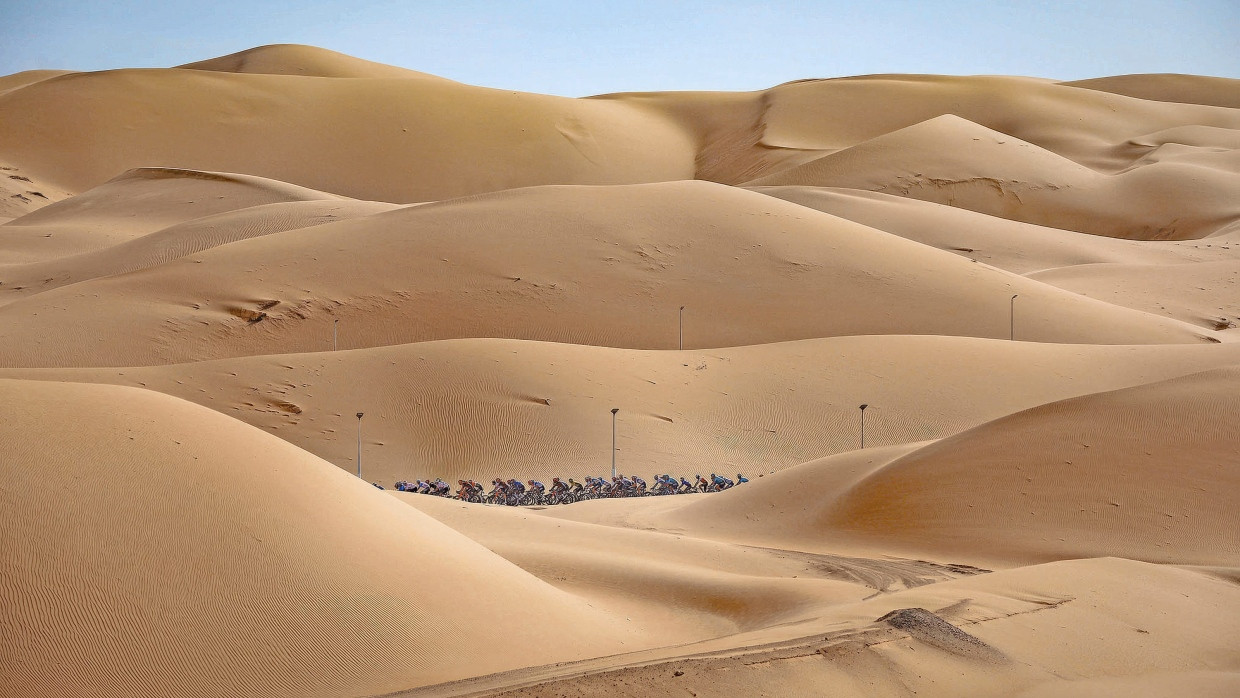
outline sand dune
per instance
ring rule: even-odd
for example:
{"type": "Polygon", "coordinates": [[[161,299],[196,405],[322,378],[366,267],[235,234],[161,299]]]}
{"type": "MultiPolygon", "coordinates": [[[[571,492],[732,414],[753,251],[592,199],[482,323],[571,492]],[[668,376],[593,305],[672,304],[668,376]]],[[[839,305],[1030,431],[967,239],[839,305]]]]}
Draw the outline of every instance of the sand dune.
{"type": "Polygon", "coordinates": [[[886,134],[800,166],[748,182],[755,186],[788,185],[839,187],[878,191],[955,206],[1028,223],[1113,237],[1148,240],[1187,239],[1205,237],[1240,217],[1240,205],[1228,193],[1240,186],[1235,170],[1204,166],[1196,161],[1155,162],[1114,175],[1101,174],[1030,143],[950,114],[886,134]]]}
{"type": "Polygon", "coordinates": [[[746,471],[751,477],[859,446],[858,404],[868,403],[867,444],[872,447],[941,438],[1021,410],[1061,399],[1152,382],[1240,362],[1240,345],[1119,347],[1033,344],[963,338],[870,336],[840,338],[707,351],[655,352],[504,340],[456,340],[362,350],[244,358],[147,368],[0,370],[0,376],[131,385],[175,395],[252,424],[353,473],[356,467],[355,412],[364,411],[364,477],[388,485],[397,480],[440,476],[448,480],[597,475],[609,470],[610,408],[618,407],[618,468],[649,478],[655,471],[681,474],[746,471]]]}
{"type": "Polygon", "coordinates": [[[823,511],[823,528],[865,536],[876,532],[889,544],[895,542],[931,550],[961,550],[1020,561],[1111,555],[1154,561],[1235,566],[1240,559],[1240,546],[1232,533],[1239,523],[1236,479],[1240,477],[1237,387],[1240,371],[1232,367],[1156,384],[1079,398],[1035,408],[962,433],[899,458],[853,486],[823,511]],[[984,542],[976,538],[979,530],[986,530],[984,542]]]}
{"type": "MultiPolygon", "coordinates": [[[[1154,266],[1143,264],[1099,264],[1048,270],[1031,274],[1030,277],[1083,295],[1146,312],[1160,314],[1213,330],[1228,330],[1240,325],[1240,260],[1234,260],[1185,265],[1154,266]]],[[[1240,248],[1224,244],[1220,248],[1230,252],[1240,252],[1240,248]]]]}
{"type": "Polygon", "coordinates": [[[1140,99],[1220,106],[1235,109],[1240,108],[1240,80],[1225,78],[1178,74],[1132,74],[1065,82],[1059,84],[1133,97],[1140,99]]]}
{"type": "MultiPolygon", "coordinates": [[[[0,266],[7,293],[0,295],[0,305],[76,282],[134,271],[160,265],[188,255],[235,241],[364,216],[396,209],[397,205],[344,199],[324,199],[261,204],[192,219],[107,247],[39,262],[0,266]]],[[[114,227],[126,231],[133,230],[128,225],[100,222],[99,227],[71,223],[63,229],[69,231],[86,230],[111,235],[114,227]]],[[[43,235],[48,226],[36,226],[31,231],[43,235]]]]}
{"type": "MultiPolygon", "coordinates": [[[[310,79],[295,75],[239,73],[214,70],[121,70],[63,75],[0,96],[0,156],[62,187],[81,192],[136,167],[162,167],[246,173],[358,198],[402,203],[434,200],[522,186],[558,183],[601,184],[681,179],[693,176],[694,148],[689,135],[655,112],[623,103],[570,99],[466,86],[446,80],[412,80],[407,77],[310,79]]],[[[302,63],[290,63],[286,72],[296,72],[302,63]]]]}
{"type": "Polygon", "coordinates": [[[1232,366],[1135,387],[1083,396],[1032,408],[927,444],[906,444],[846,453],[797,466],[716,497],[655,511],[611,512],[581,508],[566,516],[624,526],[645,519],[649,525],[686,530],[693,534],[808,550],[853,550],[877,544],[900,555],[934,555],[941,559],[995,565],[1025,564],[1047,560],[1112,555],[1162,562],[1235,566],[1240,552],[1231,533],[1237,523],[1234,481],[1240,471],[1236,463],[1235,390],[1240,370],[1232,366]]]}
{"type": "Polygon", "coordinates": [[[450,201],[238,241],[134,273],[56,288],[0,307],[0,361],[9,366],[136,365],[327,349],[334,319],[340,319],[347,349],[459,337],[501,337],[640,348],[671,348],[679,345],[678,306],[686,306],[686,347],[732,346],[815,337],[866,334],[927,334],[1010,337],[1010,296],[1020,295],[1019,340],[1132,344],[1213,342],[1208,330],[1096,301],[777,199],[711,183],[682,182],[620,187],[543,187],[450,201]],[[123,316],[97,310],[124,306],[123,316]]]}
{"type": "Polygon", "coordinates": [[[291,44],[278,44],[258,47],[219,57],[181,65],[176,68],[221,72],[339,78],[393,78],[447,80],[443,78],[412,70],[365,60],[317,47],[291,44]]]}
{"type": "Polygon", "coordinates": [[[51,78],[66,74],[73,71],[55,70],[28,70],[5,76],[0,76],[0,95],[51,78]]]}
{"type": "Polygon", "coordinates": [[[650,642],[640,632],[514,567],[474,542],[294,447],[211,411],[159,394],[127,388],[0,380],[0,438],[4,451],[2,602],[0,608],[6,638],[0,650],[0,684],[9,695],[247,695],[370,694],[540,662],[608,654],[650,642]],[[499,635],[523,644],[494,653],[482,639],[499,635]],[[462,603],[459,592],[483,579],[493,588],[462,603]]]}
{"type": "Polygon", "coordinates": [[[1112,264],[1149,265],[1212,261],[1240,258],[1240,249],[1196,241],[1149,242],[1079,234],[1071,231],[1019,222],[951,206],[894,195],[853,189],[790,186],[786,187],[755,187],[755,191],[812,208],[1018,274],[1089,264],[1112,264]]]}
{"type": "Polygon", "coordinates": [[[42,261],[99,250],[126,242],[173,225],[208,216],[270,203],[302,201],[347,202],[348,198],[249,175],[158,168],[142,168],[127,172],[89,191],[47,206],[0,227],[4,248],[0,263],[18,263],[42,261]]]}
{"type": "Polygon", "coordinates": [[[625,94],[574,100],[478,88],[309,47],[280,44],[181,66],[190,70],[138,70],[67,74],[35,82],[0,97],[0,138],[10,159],[65,188],[81,191],[134,167],[161,166],[251,173],[360,198],[398,202],[424,201],[527,185],[630,183],[693,177],[738,184],[945,114],[954,114],[1106,172],[1130,165],[1129,139],[1185,125],[1240,129],[1240,117],[1226,108],[1150,101],[1025,78],[884,76],[797,82],[750,94],[704,93],[625,94]],[[78,117],[83,100],[90,100],[93,118],[87,123],[78,117]],[[48,147],[46,133],[59,133],[60,148],[48,147]],[[301,80],[306,76],[325,76],[333,80],[301,80]],[[137,105],[165,105],[157,112],[137,105]]]}
{"type": "MultiPolygon", "coordinates": [[[[954,115],[1037,146],[1099,172],[1115,172],[1128,168],[1136,156],[1129,141],[1153,133],[1184,126],[1240,129],[1240,115],[1230,108],[1155,102],[1062,85],[1042,79],[978,76],[877,75],[825,80],[802,80],[755,93],[647,93],[606,97],[660,109],[700,136],[697,177],[734,185],[749,181],[944,115],[954,115]]],[[[921,164],[929,168],[938,158],[921,164]]]]}

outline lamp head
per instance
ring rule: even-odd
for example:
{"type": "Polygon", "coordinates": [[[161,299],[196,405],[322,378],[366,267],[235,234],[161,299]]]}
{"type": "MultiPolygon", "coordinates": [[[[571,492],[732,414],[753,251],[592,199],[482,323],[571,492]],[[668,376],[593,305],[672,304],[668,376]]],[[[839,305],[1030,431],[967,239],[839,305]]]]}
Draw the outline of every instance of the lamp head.
{"type": "Polygon", "coordinates": [[[868,404],[863,404],[861,405],[860,406],[860,410],[864,411],[867,407],[868,409],[868,404]]]}
{"type": "Polygon", "coordinates": [[[618,408],[613,408],[610,410],[613,415],[617,414],[619,410],[618,408]]]}
{"type": "Polygon", "coordinates": [[[362,418],[364,413],[362,412],[358,412],[357,414],[356,412],[356,416],[360,421],[362,418]]]}

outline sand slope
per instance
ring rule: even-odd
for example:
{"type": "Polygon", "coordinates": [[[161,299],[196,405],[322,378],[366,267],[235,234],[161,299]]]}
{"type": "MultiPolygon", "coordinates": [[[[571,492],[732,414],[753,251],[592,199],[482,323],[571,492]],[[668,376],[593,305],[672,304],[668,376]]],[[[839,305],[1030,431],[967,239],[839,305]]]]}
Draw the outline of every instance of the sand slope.
{"type": "Polygon", "coordinates": [[[535,184],[627,183],[693,177],[738,184],[948,113],[1029,142],[1099,171],[1119,171],[1134,161],[1129,139],[1188,125],[1222,129],[1240,129],[1240,116],[1223,107],[1150,101],[1028,78],[894,75],[794,82],[756,93],[659,93],[614,95],[574,100],[478,88],[305,46],[276,44],[170,69],[67,74],[27,83],[26,78],[9,78],[15,88],[0,97],[0,154],[65,188],[81,191],[134,167],[161,166],[252,173],[361,198],[399,202],[422,201],[535,184]],[[80,118],[83,104],[91,104],[91,119],[80,118]]]}
{"type": "Polygon", "coordinates": [[[340,78],[395,78],[445,80],[447,79],[412,70],[365,60],[317,47],[292,44],[277,44],[258,47],[223,56],[181,65],[176,68],[222,72],[340,78]]]}
{"type": "Polygon", "coordinates": [[[0,260],[0,305],[71,283],[147,268],[234,241],[392,210],[398,205],[355,200],[252,176],[159,168],[137,169],[73,198],[0,227],[8,264],[0,260]]]}
{"type": "Polygon", "coordinates": [[[1221,106],[1240,110],[1240,80],[1225,78],[1178,74],[1133,74],[1106,77],[1059,83],[1063,85],[1083,88],[1149,100],[1221,106]]]}
{"type": "Polygon", "coordinates": [[[816,694],[826,689],[838,696],[1124,696],[1230,695],[1237,676],[1236,631],[1228,613],[1236,604],[1236,584],[1204,574],[1117,558],[1052,563],[925,586],[838,607],[818,621],[818,632],[740,649],[706,643],[686,648],[686,655],[673,659],[642,654],[613,659],[610,667],[600,661],[519,671],[507,675],[398,694],[403,698],[432,695],[545,696],[645,696],[653,690],[723,698],[738,695],[816,694]],[[899,628],[876,620],[897,609],[926,609],[945,622],[899,628]],[[525,687],[494,690],[504,685],[525,687]]]}
{"type": "MultiPolygon", "coordinates": [[[[1154,383],[1051,403],[1013,414],[928,444],[908,444],[846,453],[797,466],[721,495],[650,514],[649,521],[702,534],[810,550],[853,550],[877,545],[890,552],[993,565],[1026,564],[1045,560],[1113,555],[1160,562],[1235,566],[1240,552],[1232,532],[1237,524],[1234,480],[1238,477],[1235,387],[1240,371],[1233,366],[1154,383]]],[[[640,511],[623,516],[581,509],[570,516],[627,525],[643,516],[640,511]]]]}
{"type": "Polygon", "coordinates": [[[5,162],[0,155],[0,225],[39,209],[53,202],[67,198],[72,194],[58,187],[52,186],[47,182],[5,162]]]}
{"type": "MultiPolygon", "coordinates": [[[[1077,293],[1127,307],[1164,315],[1213,330],[1226,330],[1240,325],[1240,259],[1185,265],[1155,266],[1140,264],[1099,264],[1037,272],[1030,277],[1077,293]]],[[[1240,248],[1222,244],[1222,250],[1240,252],[1240,248]]]]}
{"type": "Polygon", "coordinates": [[[238,241],[137,272],[53,289],[0,307],[0,361],[10,366],[136,365],[327,349],[336,318],[351,348],[460,337],[500,337],[657,349],[678,347],[678,307],[686,306],[686,347],[729,346],[827,336],[870,334],[931,334],[1002,337],[1011,335],[1010,296],[1020,295],[1017,338],[1034,341],[1133,344],[1214,342],[1208,330],[1096,301],[771,197],[701,181],[614,187],[542,187],[450,201],[238,241]],[[98,310],[124,306],[121,317],[98,310]]]}
{"type": "Polygon", "coordinates": [[[72,72],[63,70],[28,70],[0,77],[0,95],[47,79],[72,72]]]}
{"type": "MultiPolygon", "coordinates": [[[[1233,130],[1240,127],[1240,117],[1234,109],[1148,101],[1029,78],[980,76],[875,75],[825,80],[801,80],[756,93],[655,93],[611,95],[605,97],[662,110],[700,138],[697,177],[732,184],[750,181],[943,115],[954,115],[1037,146],[1099,172],[1116,172],[1127,168],[1147,149],[1134,148],[1131,141],[1154,133],[1185,126],[1233,130]]],[[[937,158],[921,164],[934,165],[937,158]]]]}
{"type": "Polygon", "coordinates": [[[876,138],[780,173],[753,180],[749,185],[801,185],[865,189],[947,204],[1019,221],[1113,237],[1156,240],[1198,238],[1208,235],[1240,217],[1240,206],[1230,194],[1240,186],[1240,179],[1232,168],[1212,166],[1212,161],[1157,161],[1113,175],[1102,174],[1012,136],[952,115],[944,115],[876,138]]]}
{"type": "Polygon", "coordinates": [[[541,661],[553,656],[568,659],[605,654],[644,642],[636,632],[513,566],[469,540],[295,447],[203,408],[155,393],[127,388],[0,380],[4,479],[0,555],[0,623],[6,630],[0,653],[0,691],[7,695],[365,695],[541,661]],[[496,652],[486,641],[495,636],[522,643],[496,652]],[[473,589],[461,604],[460,590],[473,589]]]}
{"type": "Polygon", "coordinates": [[[867,443],[870,447],[941,438],[1027,408],[1071,397],[1161,380],[1240,362],[1240,344],[1197,346],[1104,347],[1016,343],[968,338],[871,336],[839,338],[706,351],[654,352],[508,340],[455,340],[361,350],[242,358],[145,368],[0,370],[0,376],[132,385],[181,397],[247,422],[354,473],[356,466],[356,411],[364,411],[365,478],[388,485],[397,480],[440,476],[452,482],[462,478],[578,476],[609,471],[610,409],[617,406],[618,468],[648,477],[657,471],[686,475],[744,471],[752,476],[858,447],[858,404],[867,403],[867,443]]]}
{"type": "Polygon", "coordinates": [[[1091,264],[1165,265],[1240,258],[1240,246],[1213,245],[1208,241],[1145,241],[1116,239],[1019,222],[951,206],[889,194],[852,189],[789,186],[785,187],[754,187],[756,191],[835,215],[927,245],[1023,275],[1050,269],[1091,264]]]}
{"type": "Polygon", "coordinates": [[[1237,388],[1240,368],[1211,371],[1152,385],[1079,398],[1029,410],[962,433],[898,459],[843,493],[823,514],[823,526],[931,550],[969,550],[1015,560],[1025,560],[1112,555],[1162,562],[1233,565],[1240,561],[1240,544],[1232,533],[1240,525],[1237,480],[1240,476],[1237,388]]]}
{"type": "MultiPolygon", "coordinates": [[[[466,86],[446,80],[381,77],[317,79],[273,72],[296,72],[306,65],[299,59],[282,66],[263,65],[263,74],[214,70],[125,70],[62,75],[0,96],[0,157],[71,190],[82,191],[136,167],[168,167],[253,174],[358,198],[402,203],[440,199],[520,186],[556,183],[602,184],[687,178],[693,175],[694,147],[689,135],[658,114],[623,103],[570,99],[466,86]]],[[[357,64],[331,61],[316,72],[356,73],[357,64]]]]}
{"type": "Polygon", "coordinates": [[[19,263],[41,261],[108,248],[173,225],[204,217],[270,203],[305,201],[347,202],[348,198],[249,175],[160,168],[142,168],[127,172],[89,191],[47,206],[0,227],[0,237],[4,242],[0,263],[19,263]]]}

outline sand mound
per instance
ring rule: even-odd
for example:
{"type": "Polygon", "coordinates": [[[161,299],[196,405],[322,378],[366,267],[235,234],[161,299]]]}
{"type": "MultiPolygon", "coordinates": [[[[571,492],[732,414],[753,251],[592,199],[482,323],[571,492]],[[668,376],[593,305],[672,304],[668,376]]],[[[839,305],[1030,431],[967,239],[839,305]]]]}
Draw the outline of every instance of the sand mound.
{"type": "Polygon", "coordinates": [[[679,345],[678,308],[686,305],[686,347],[734,346],[826,336],[873,334],[938,334],[1007,338],[1012,332],[1010,296],[1019,294],[1018,340],[1128,344],[1201,342],[1209,335],[1199,328],[1095,301],[806,208],[743,190],[698,181],[632,186],[532,188],[417,207],[236,242],[127,275],[83,282],[12,302],[0,309],[0,359],[9,366],[136,365],[327,349],[335,318],[347,332],[346,348],[463,337],[500,337],[639,348],[671,348],[679,345]],[[126,308],[123,317],[98,312],[99,307],[126,308]]]}
{"type": "MultiPolygon", "coordinates": [[[[364,199],[405,203],[441,199],[522,186],[556,183],[606,184],[692,178],[695,148],[690,136],[654,111],[615,101],[581,100],[472,87],[445,80],[398,77],[307,79],[297,76],[194,70],[120,70],[58,76],[0,96],[0,156],[65,188],[81,192],[132,168],[155,166],[252,174],[364,199]]],[[[305,50],[295,48],[257,53],[265,69],[296,69],[305,50]]],[[[314,52],[316,66],[339,67],[341,59],[314,52]]]]}
{"type": "MultiPolygon", "coordinates": [[[[1100,264],[1048,270],[1036,273],[1030,277],[1073,292],[1119,305],[1169,317],[1212,330],[1227,330],[1240,326],[1240,259],[1204,263],[1157,266],[1142,264],[1100,264]],[[1220,289],[1228,289],[1230,293],[1219,294],[1220,289]]],[[[1240,255],[1240,248],[1224,244],[1222,248],[1240,255]]]]}
{"type": "Polygon", "coordinates": [[[1100,174],[1052,152],[953,115],[944,115],[876,138],[791,169],[754,180],[748,185],[791,185],[837,187],[871,190],[946,204],[1023,222],[1113,237],[1148,240],[1203,238],[1240,217],[1240,206],[1230,194],[1240,185],[1236,172],[1181,161],[1155,162],[1114,175],[1100,174]]]}
{"type": "Polygon", "coordinates": [[[42,261],[101,249],[122,243],[176,224],[217,214],[278,202],[325,201],[342,203],[350,200],[344,197],[249,175],[161,168],[142,168],[130,171],[86,192],[47,206],[0,227],[4,242],[0,263],[42,261]]]}
{"type": "MultiPolygon", "coordinates": [[[[0,267],[6,294],[0,295],[0,305],[54,288],[90,279],[130,272],[162,264],[208,249],[241,240],[394,210],[398,205],[342,199],[324,199],[263,204],[189,220],[112,246],[46,261],[0,267]]],[[[112,227],[104,221],[99,227],[82,226],[88,230],[101,231],[112,227]]],[[[127,234],[129,227],[116,224],[123,228],[121,235],[127,234]]],[[[68,224],[66,230],[78,229],[76,224],[68,224]]]]}
{"type": "Polygon", "coordinates": [[[279,44],[258,47],[219,57],[177,66],[178,68],[209,71],[277,75],[293,75],[336,78],[403,78],[445,80],[439,77],[399,67],[368,61],[325,49],[310,46],[291,44],[279,44]]]}
{"type": "MultiPolygon", "coordinates": [[[[1041,403],[1165,379],[1240,362],[1240,345],[1117,347],[1033,344],[965,338],[872,336],[839,338],[706,351],[656,352],[506,340],[458,340],[351,351],[255,357],[146,368],[111,369],[4,370],[0,376],[127,384],[175,395],[255,425],[351,472],[356,468],[355,411],[364,411],[365,476],[380,483],[439,476],[453,482],[462,478],[582,476],[609,470],[610,408],[618,407],[618,468],[647,478],[657,471],[684,474],[744,471],[751,476],[858,447],[858,404],[868,403],[867,446],[886,445],[941,438],[1041,403]]],[[[732,503],[717,512],[722,519],[750,511],[732,503]]]]}
{"type": "Polygon", "coordinates": [[[201,407],[154,393],[126,388],[0,380],[4,472],[0,616],[7,635],[0,652],[0,691],[8,695],[247,695],[372,694],[559,658],[569,659],[610,653],[640,640],[614,620],[516,568],[475,543],[299,449],[201,407]],[[502,652],[490,642],[505,637],[502,652]]]}
{"type": "Polygon", "coordinates": [[[55,70],[28,70],[0,77],[0,97],[4,94],[44,80],[66,74],[73,71],[55,70]]]}
{"type": "Polygon", "coordinates": [[[1178,74],[1133,74],[1064,82],[1059,84],[1128,96],[1140,99],[1193,104],[1211,105],[1236,109],[1240,108],[1240,80],[1228,78],[1178,74]]]}
{"type": "Polygon", "coordinates": [[[1035,145],[1100,172],[1115,172],[1129,167],[1135,154],[1125,145],[1129,139],[1171,128],[1197,125],[1229,129],[1240,129],[1240,113],[1219,107],[1154,102],[1061,85],[1041,79],[979,76],[878,75],[826,80],[803,80],[756,93],[681,93],[622,95],[608,97],[660,109],[700,136],[697,177],[736,185],[949,113],[1035,145]]]}
{"type": "Polygon", "coordinates": [[[1096,170],[1115,171],[1130,166],[1133,152],[1121,146],[1131,138],[1186,125],[1240,129],[1240,116],[1228,108],[1150,101],[1025,78],[896,75],[796,82],[757,93],[659,93],[614,95],[578,100],[483,89],[305,46],[279,45],[261,47],[168,70],[131,70],[69,74],[38,80],[10,79],[22,87],[0,95],[0,137],[5,157],[67,189],[81,191],[133,167],[164,166],[251,173],[366,199],[400,202],[424,201],[537,184],[633,183],[697,177],[736,185],[949,113],[1034,144],[1096,170]],[[333,77],[329,80],[299,80],[299,76],[333,77]]]}
{"type": "Polygon", "coordinates": [[[850,220],[967,258],[976,260],[1019,274],[1086,264],[1180,264],[1188,262],[1212,261],[1240,256],[1240,247],[1233,252],[1220,246],[1190,242],[1157,242],[1126,240],[1081,234],[1065,230],[1023,223],[950,206],[888,194],[851,189],[788,186],[784,187],[755,187],[755,191],[789,201],[850,220]]]}
{"type": "Polygon", "coordinates": [[[1111,555],[1162,562],[1235,565],[1240,553],[1229,533],[1236,525],[1237,434],[1231,425],[1239,406],[1234,395],[1240,369],[1225,368],[1155,383],[1051,403],[1005,417],[933,443],[890,446],[845,453],[793,467],[723,494],[656,513],[649,521],[701,535],[809,550],[882,549],[905,555],[935,555],[942,559],[992,565],[1111,555]]]}
{"type": "Polygon", "coordinates": [[[914,548],[941,551],[964,551],[1018,561],[1113,555],[1160,562],[1236,565],[1240,558],[1240,546],[1232,533],[1240,523],[1240,440],[1235,425],[1240,417],[1240,368],[1210,371],[1161,383],[1053,403],[986,424],[903,456],[851,487],[822,512],[823,529],[884,538],[914,548]]]}

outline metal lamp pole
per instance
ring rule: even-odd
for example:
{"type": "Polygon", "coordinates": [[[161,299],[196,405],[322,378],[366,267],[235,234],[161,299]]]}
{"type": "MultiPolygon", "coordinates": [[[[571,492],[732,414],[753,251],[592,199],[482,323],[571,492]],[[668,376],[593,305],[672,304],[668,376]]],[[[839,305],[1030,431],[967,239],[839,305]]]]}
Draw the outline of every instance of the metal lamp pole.
{"type": "Polygon", "coordinates": [[[618,408],[611,408],[612,420],[612,435],[611,458],[611,466],[613,480],[616,476],[616,415],[619,411],[618,408]]]}
{"type": "Polygon", "coordinates": [[[683,313],[685,308],[682,304],[679,309],[679,349],[683,351],[683,313]]]}
{"type": "Polygon", "coordinates": [[[361,430],[362,418],[364,413],[358,412],[356,416],[358,420],[357,445],[357,475],[360,479],[362,470],[361,457],[362,454],[361,449],[361,430]]]}
{"type": "Polygon", "coordinates": [[[333,326],[333,351],[337,351],[337,331],[339,319],[334,319],[333,326]]]}
{"type": "Polygon", "coordinates": [[[860,404],[861,416],[861,420],[860,424],[861,428],[861,448],[864,449],[865,447],[864,415],[868,404],[860,404]]]}
{"type": "Polygon", "coordinates": [[[1010,341],[1014,341],[1014,301],[1019,296],[1015,294],[1011,296],[1010,303],[1010,341]]]}

